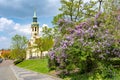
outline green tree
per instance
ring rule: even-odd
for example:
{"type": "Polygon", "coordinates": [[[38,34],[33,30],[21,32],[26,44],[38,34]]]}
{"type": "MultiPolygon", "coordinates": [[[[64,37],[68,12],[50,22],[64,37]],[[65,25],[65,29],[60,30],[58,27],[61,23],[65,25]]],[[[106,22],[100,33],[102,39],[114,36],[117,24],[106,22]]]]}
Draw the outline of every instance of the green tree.
{"type": "MultiPolygon", "coordinates": [[[[69,29],[66,29],[71,26],[68,26],[68,22],[64,19],[67,19],[65,16],[63,20],[61,16],[62,21],[59,23],[58,28],[63,28],[60,32],[63,33],[63,30],[64,29],[66,30],[60,42],[57,37],[56,41],[57,43],[61,43],[60,44],[54,47],[53,51],[50,52],[50,58],[52,63],[54,61],[53,67],[55,63],[57,67],[58,66],[59,67],[55,69],[61,68],[59,69],[65,70],[65,67],[70,71],[70,69],[76,69],[76,67],[80,68],[81,72],[83,72],[83,70],[88,72],[93,70],[96,68],[100,68],[98,62],[107,66],[109,65],[109,60],[116,57],[119,57],[120,49],[119,41],[120,37],[119,32],[120,34],[120,30],[119,26],[120,22],[120,18],[118,19],[117,20],[118,12],[118,6],[115,5],[116,2],[112,2],[116,0],[104,0],[104,3],[100,4],[102,7],[102,8],[99,7],[98,12],[95,16],[94,14],[94,19],[92,16],[88,15],[89,19],[89,21],[82,22],[82,23],[76,26],[76,24],[74,24],[74,27],[69,29]],[[66,33],[67,31],[70,32],[70,36],[66,33]],[[86,27],[83,25],[86,24],[86,27]],[[65,61],[66,61],[66,65],[65,66],[65,61]],[[84,34],[88,33],[87,34],[87,35],[84,34]],[[84,38],[81,37],[85,36],[84,37],[84,38]],[[89,46],[87,45],[88,43],[89,45],[89,46]],[[54,60],[55,58],[56,60],[56,61],[54,60]],[[86,63],[85,64],[85,65],[82,64],[86,63]],[[78,28],[76,27],[79,26],[78,28]],[[84,28],[83,30],[81,29],[84,28]],[[77,36],[72,36],[75,35],[77,36]],[[61,64],[56,64],[59,63],[61,64]],[[103,9],[101,10],[99,9],[103,9]],[[83,35],[82,33],[83,31],[83,35]],[[88,34],[89,32],[89,36],[88,34]],[[64,37],[65,35],[65,39],[64,37]],[[85,39],[85,43],[84,41],[85,39]],[[70,48],[69,46],[70,44],[70,48]],[[99,49],[98,47],[99,45],[99,49]],[[84,31],[85,30],[87,31],[84,31]]],[[[86,6],[86,10],[91,13],[87,7],[86,6]]],[[[74,22],[74,19],[71,19],[72,22],[74,22]]],[[[95,12],[96,11],[95,7],[94,9],[93,7],[93,12],[95,8],[95,12]]],[[[88,17],[82,17],[85,19],[88,17]]],[[[120,11],[119,14],[120,16],[120,11]]],[[[74,0],[70,0],[72,1],[74,0]]]]}
{"type": "Polygon", "coordinates": [[[53,34],[53,28],[50,28],[46,26],[45,25],[42,29],[42,37],[54,38],[53,37],[54,32],[53,34]]]}
{"type": "MultiPolygon", "coordinates": [[[[55,38],[60,39],[57,41],[61,41],[64,35],[68,34],[69,32],[68,28],[72,28],[76,26],[73,26],[79,24],[79,22],[81,22],[85,20],[85,21],[89,18],[91,17],[92,18],[94,17],[98,10],[97,3],[99,2],[91,0],[87,2],[85,2],[82,0],[61,0],[61,8],[60,6],[59,10],[61,13],[55,16],[52,22],[53,23],[55,27],[54,28],[55,36],[54,34],[55,38]]],[[[61,42],[57,42],[59,46],[59,44],[61,42]]]]}
{"type": "Polygon", "coordinates": [[[16,59],[25,59],[26,53],[27,42],[27,38],[25,36],[17,35],[16,33],[16,35],[12,37],[11,50],[11,58],[16,59]]]}
{"type": "Polygon", "coordinates": [[[36,40],[36,46],[35,46],[38,50],[39,51],[41,52],[41,58],[42,58],[44,50],[45,51],[46,51],[50,50],[53,46],[54,43],[52,38],[46,37],[42,37],[37,39],[36,40]]]}
{"type": "Polygon", "coordinates": [[[108,27],[110,31],[113,35],[114,33],[114,38],[117,38],[119,41],[120,37],[120,34],[119,36],[120,30],[119,26],[120,28],[119,24],[120,26],[120,9],[119,4],[120,6],[120,1],[118,0],[107,0],[103,3],[104,15],[106,17],[101,19],[103,20],[104,18],[104,23],[107,29],[108,27]]]}
{"type": "Polygon", "coordinates": [[[54,17],[53,21],[54,22],[52,23],[56,25],[60,19],[63,19],[75,22],[79,22],[85,19],[86,18],[90,17],[91,15],[93,17],[98,9],[99,8],[95,7],[97,3],[97,1],[94,1],[90,0],[90,2],[88,2],[84,3],[83,0],[61,0],[61,5],[62,5],[60,9],[59,7],[59,10],[61,13],[54,17]]]}

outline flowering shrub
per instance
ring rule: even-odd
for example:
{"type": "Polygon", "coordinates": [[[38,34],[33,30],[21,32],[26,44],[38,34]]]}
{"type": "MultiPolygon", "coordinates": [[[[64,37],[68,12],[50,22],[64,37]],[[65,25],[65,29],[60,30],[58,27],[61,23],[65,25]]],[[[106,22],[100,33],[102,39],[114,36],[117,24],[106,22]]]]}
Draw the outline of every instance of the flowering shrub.
{"type": "Polygon", "coordinates": [[[59,22],[60,28],[61,33],[63,30],[64,34],[64,35],[62,34],[63,38],[62,36],[61,40],[58,40],[58,37],[56,43],[54,46],[53,50],[49,52],[50,62],[52,61],[52,64],[49,65],[53,66],[51,65],[54,64],[54,69],[56,69],[58,71],[62,70],[65,73],[63,74],[67,74],[79,71],[82,73],[88,72],[92,71],[98,67],[97,62],[101,62],[105,60],[109,61],[111,58],[116,57],[120,57],[120,47],[119,40],[115,39],[113,34],[111,32],[102,22],[100,24],[99,19],[100,15],[102,15],[100,11],[95,17],[94,22],[92,21],[81,22],[79,25],[75,25],[75,23],[74,23],[68,22],[64,20],[59,22]],[[69,28],[68,25],[70,23],[72,26],[69,25],[69,28]]]}

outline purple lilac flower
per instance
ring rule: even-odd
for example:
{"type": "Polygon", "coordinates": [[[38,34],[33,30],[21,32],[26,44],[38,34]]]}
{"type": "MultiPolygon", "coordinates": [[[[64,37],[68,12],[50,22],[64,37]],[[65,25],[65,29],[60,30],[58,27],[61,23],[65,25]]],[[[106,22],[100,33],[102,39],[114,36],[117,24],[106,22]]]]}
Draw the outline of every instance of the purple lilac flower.
{"type": "Polygon", "coordinates": [[[68,45],[68,41],[66,40],[62,42],[64,43],[62,44],[64,44],[68,45]]]}
{"type": "Polygon", "coordinates": [[[57,30],[60,31],[62,30],[62,27],[61,27],[57,30]]]}
{"type": "Polygon", "coordinates": [[[120,21],[120,15],[118,15],[117,19],[120,21]]]}
{"type": "Polygon", "coordinates": [[[94,35],[94,33],[90,33],[90,37],[93,37],[94,35]]]}
{"type": "Polygon", "coordinates": [[[58,24],[59,25],[64,22],[66,21],[63,19],[59,19],[58,24]]]}
{"type": "Polygon", "coordinates": [[[72,40],[69,42],[69,46],[72,46],[74,44],[74,40],[72,40]]]}
{"type": "Polygon", "coordinates": [[[83,22],[79,25],[81,26],[84,27],[82,26],[87,26],[89,24],[87,22],[83,22]]]}
{"type": "Polygon", "coordinates": [[[55,52],[54,51],[50,51],[49,54],[51,60],[53,60],[55,57],[55,52]]]}
{"type": "Polygon", "coordinates": [[[98,49],[97,52],[100,53],[101,51],[102,50],[98,49]]]}
{"type": "Polygon", "coordinates": [[[111,53],[107,50],[106,49],[106,54],[110,54],[111,53]]]}
{"type": "Polygon", "coordinates": [[[66,58],[66,54],[64,53],[62,53],[61,56],[65,58],[66,58]]]}
{"type": "Polygon", "coordinates": [[[81,29],[77,29],[79,30],[75,30],[75,31],[78,37],[79,36],[80,36],[84,34],[84,31],[81,29]]]}
{"type": "Polygon", "coordinates": [[[68,41],[66,40],[61,42],[61,47],[62,49],[66,49],[68,45],[68,41]]]}
{"type": "Polygon", "coordinates": [[[70,35],[71,36],[67,36],[66,38],[68,41],[72,40],[72,36],[70,35]]]}
{"type": "Polygon", "coordinates": [[[75,30],[75,31],[78,36],[82,33],[81,32],[80,30],[75,30]]]}
{"type": "Polygon", "coordinates": [[[67,45],[65,44],[63,44],[62,48],[65,49],[67,48],[67,45]]]}
{"type": "Polygon", "coordinates": [[[110,31],[106,30],[105,33],[108,34],[109,32],[110,31]]]}
{"type": "Polygon", "coordinates": [[[72,34],[76,31],[73,30],[71,30],[70,33],[72,34]]]}
{"type": "Polygon", "coordinates": [[[60,56],[57,56],[57,60],[56,58],[58,64],[59,62],[60,64],[60,56]]]}
{"type": "Polygon", "coordinates": [[[112,45],[110,43],[106,43],[106,46],[109,47],[112,45]]]}
{"type": "Polygon", "coordinates": [[[97,43],[100,45],[103,43],[99,42],[97,43]]]}
{"type": "Polygon", "coordinates": [[[78,25],[74,28],[77,30],[82,28],[82,23],[81,25],[78,25]]]}
{"type": "Polygon", "coordinates": [[[74,33],[74,29],[70,28],[65,29],[71,33],[69,34],[73,34],[74,33]]]}
{"type": "Polygon", "coordinates": [[[85,26],[89,24],[86,22],[82,22],[81,24],[76,26],[75,28],[76,30],[81,29],[85,26]]]}
{"type": "Polygon", "coordinates": [[[120,59],[120,54],[118,56],[120,59]]]}
{"type": "Polygon", "coordinates": [[[98,26],[96,25],[94,25],[93,28],[98,28],[98,26]]]}
{"type": "Polygon", "coordinates": [[[67,46],[68,42],[69,41],[65,40],[60,43],[62,45],[66,44],[67,46]]]}
{"type": "Polygon", "coordinates": [[[58,51],[60,50],[60,49],[59,47],[54,50],[58,51]]]}
{"type": "Polygon", "coordinates": [[[82,38],[79,39],[80,43],[84,43],[84,39],[82,38]]]}

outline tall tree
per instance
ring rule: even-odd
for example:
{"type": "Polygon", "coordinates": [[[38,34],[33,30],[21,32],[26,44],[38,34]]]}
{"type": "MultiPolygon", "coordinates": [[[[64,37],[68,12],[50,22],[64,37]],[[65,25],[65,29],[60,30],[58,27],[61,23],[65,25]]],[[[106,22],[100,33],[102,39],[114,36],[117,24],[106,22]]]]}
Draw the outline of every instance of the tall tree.
{"type": "Polygon", "coordinates": [[[70,21],[77,22],[78,22],[84,19],[85,18],[87,18],[91,16],[93,17],[95,14],[97,10],[97,7],[94,6],[97,4],[97,1],[94,1],[90,0],[90,2],[88,2],[84,3],[83,0],[61,0],[61,4],[62,4],[61,8],[59,8],[59,9],[61,13],[54,17],[53,22],[53,24],[58,24],[56,23],[60,20],[58,19],[66,19],[70,21]]]}
{"type": "Polygon", "coordinates": [[[54,38],[53,37],[53,29],[46,26],[45,25],[42,29],[42,37],[54,38]]]}
{"type": "Polygon", "coordinates": [[[109,28],[109,32],[110,30],[111,34],[114,34],[114,38],[117,39],[119,39],[120,37],[119,32],[120,34],[120,8],[119,4],[120,6],[120,1],[118,0],[106,0],[103,2],[102,9],[103,7],[103,11],[104,15],[103,13],[104,19],[101,15],[101,19],[102,18],[100,22],[104,22],[102,24],[104,23],[107,29],[108,28],[109,28]]]}
{"type": "Polygon", "coordinates": [[[38,50],[39,51],[41,52],[41,58],[43,56],[43,52],[46,51],[50,50],[53,46],[54,43],[52,38],[46,37],[42,37],[37,39],[36,40],[36,44],[38,45],[35,46],[38,50]]]}
{"type": "Polygon", "coordinates": [[[26,51],[27,39],[25,36],[21,36],[16,34],[16,35],[12,37],[11,50],[11,57],[14,59],[24,59],[26,54],[26,51]]]}

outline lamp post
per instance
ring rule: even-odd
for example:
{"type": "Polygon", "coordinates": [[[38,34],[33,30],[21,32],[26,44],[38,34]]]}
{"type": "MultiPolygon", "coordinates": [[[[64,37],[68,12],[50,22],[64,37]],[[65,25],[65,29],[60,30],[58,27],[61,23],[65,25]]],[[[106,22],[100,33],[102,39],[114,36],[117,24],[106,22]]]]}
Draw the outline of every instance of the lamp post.
{"type": "Polygon", "coordinates": [[[103,0],[98,0],[99,2],[99,12],[101,9],[101,5],[103,0]]]}

